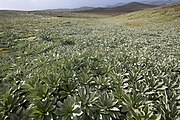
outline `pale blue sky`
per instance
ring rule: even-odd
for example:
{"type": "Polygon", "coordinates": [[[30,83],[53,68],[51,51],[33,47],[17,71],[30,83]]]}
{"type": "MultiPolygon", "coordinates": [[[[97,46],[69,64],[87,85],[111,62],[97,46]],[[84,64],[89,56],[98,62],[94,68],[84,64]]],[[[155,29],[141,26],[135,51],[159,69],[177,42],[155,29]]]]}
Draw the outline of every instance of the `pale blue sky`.
{"type": "Polygon", "coordinates": [[[27,9],[25,10],[34,9],[41,9],[58,8],[74,8],[84,6],[95,6],[95,7],[99,6],[112,5],[118,3],[132,1],[134,0],[0,0],[0,9],[27,9]]]}
{"type": "MultiPolygon", "coordinates": [[[[44,9],[61,8],[75,8],[83,6],[99,7],[101,6],[112,5],[118,3],[125,3],[133,1],[135,0],[5,0],[0,0],[0,9],[10,9],[27,10],[40,9],[44,9]]],[[[143,1],[141,0],[136,0],[134,1],[143,1]]]]}

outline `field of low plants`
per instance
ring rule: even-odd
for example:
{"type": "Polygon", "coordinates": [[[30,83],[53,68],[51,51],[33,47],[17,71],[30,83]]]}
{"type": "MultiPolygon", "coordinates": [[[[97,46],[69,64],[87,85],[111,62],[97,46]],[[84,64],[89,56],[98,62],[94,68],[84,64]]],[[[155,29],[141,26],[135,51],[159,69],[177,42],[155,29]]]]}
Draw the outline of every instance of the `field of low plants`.
{"type": "Polygon", "coordinates": [[[140,15],[138,12],[133,14],[123,15],[116,17],[76,13],[45,13],[1,11],[0,14],[0,120],[178,120],[180,115],[180,41],[179,16],[176,17],[173,22],[166,21],[150,24],[147,17],[148,24],[146,27],[129,18],[140,15]]]}

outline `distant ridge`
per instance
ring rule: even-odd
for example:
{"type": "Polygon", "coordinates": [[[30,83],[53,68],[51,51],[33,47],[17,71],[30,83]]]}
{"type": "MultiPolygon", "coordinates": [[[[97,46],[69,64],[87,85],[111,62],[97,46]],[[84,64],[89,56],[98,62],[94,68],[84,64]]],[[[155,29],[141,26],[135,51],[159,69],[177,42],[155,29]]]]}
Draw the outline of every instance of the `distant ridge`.
{"type": "Polygon", "coordinates": [[[150,5],[137,2],[132,2],[121,6],[120,6],[109,8],[96,8],[91,10],[87,10],[81,11],[79,12],[87,13],[102,14],[120,14],[127,13],[135,11],[142,10],[144,9],[158,7],[154,5],[150,5]]]}
{"type": "Polygon", "coordinates": [[[163,6],[158,7],[150,9],[147,9],[139,11],[126,14],[122,15],[119,15],[108,18],[109,20],[110,21],[116,24],[120,23],[124,23],[122,24],[132,27],[142,27],[154,25],[162,25],[167,24],[172,25],[178,27],[180,27],[180,8],[180,2],[176,2],[178,3],[174,3],[163,6]]]}
{"type": "Polygon", "coordinates": [[[110,8],[115,7],[122,6],[128,3],[116,3],[118,4],[111,5],[107,5],[106,8],[110,8]]]}
{"type": "Polygon", "coordinates": [[[59,12],[65,12],[78,11],[82,11],[96,9],[93,7],[84,6],[82,7],[70,9],[53,9],[41,10],[42,11],[46,11],[59,12]]]}
{"type": "Polygon", "coordinates": [[[180,2],[175,2],[177,3],[173,3],[162,7],[163,8],[174,8],[174,10],[180,11],[180,2]]]}
{"type": "Polygon", "coordinates": [[[180,0],[142,0],[144,1],[140,1],[140,3],[148,4],[151,5],[162,6],[174,3],[179,2],[180,2],[180,0]]]}

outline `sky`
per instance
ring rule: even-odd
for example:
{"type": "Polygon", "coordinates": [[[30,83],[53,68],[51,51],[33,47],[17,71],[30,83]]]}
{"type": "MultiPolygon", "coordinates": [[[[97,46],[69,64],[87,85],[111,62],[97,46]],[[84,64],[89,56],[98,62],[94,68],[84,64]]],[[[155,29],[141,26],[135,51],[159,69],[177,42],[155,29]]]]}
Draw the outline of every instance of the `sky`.
{"type": "MultiPolygon", "coordinates": [[[[133,0],[0,0],[0,7],[1,11],[3,9],[23,10],[32,10],[45,9],[49,9],[66,8],[76,8],[84,6],[96,7],[100,7],[109,5],[113,5],[119,3],[125,3],[135,1],[133,0]]],[[[135,0],[138,1],[143,1],[141,0],[135,0]]]]}
{"type": "MultiPolygon", "coordinates": [[[[0,9],[9,9],[26,10],[42,9],[63,8],[75,8],[84,6],[99,7],[108,5],[112,5],[118,3],[124,3],[134,1],[132,0],[0,0],[0,9]]],[[[137,1],[139,0],[135,0],[137,1]]]]}

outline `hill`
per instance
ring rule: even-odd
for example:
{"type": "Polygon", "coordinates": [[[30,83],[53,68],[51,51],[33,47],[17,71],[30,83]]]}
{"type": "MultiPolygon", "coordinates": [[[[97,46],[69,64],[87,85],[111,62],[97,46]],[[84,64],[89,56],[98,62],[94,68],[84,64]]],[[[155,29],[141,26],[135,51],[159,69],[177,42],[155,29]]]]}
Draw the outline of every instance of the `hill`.
{"type": "Polygon", "coordinates": [[[160,6],[171,4],[176,2],[180,2],[180,0],[144,0],[146,1],[141,1],[141,3],[153,5],[160,6]]]}
{"type": "Polygon", "coordinates": [[[115,7],[126,5],[128,3],[116,3],[118,4],[111,5],[107,5],[106,8],[110,8],[115,7]]]}
{"type": "Polygon", "coordinates": [[[112,15],[116,14],[120,14],[127,13],[131,12],[145,9],[149,8],[153,8],[157,6],[145,4],[137,2],[130,2],[132,3],[128,3],[128,4],[116,7],[108,8],[97,8],[90,10],[81,11],[79,12],[87,13],[102,14],[114,14],[112,15]]]}
{"type": "Polygon", "coordinates": [[[112,16],[109,20],[115,23],[121,23],[130,26],[134,27],[138,26],[138,27],[150,25],[154,24],[155,25],[159,24],[163,25],[166,24],[170,24],[176,26],[180,26],[180,2],[176,3],[175,3],[168,5],[160,7],[157,7],[152,9],[148,9],[131,13],[126,14],[113,17],[112,16]]]}
{"type": "Polygon", "coordinates": [[[94,9],[94,7],[82,6],[82,7],[70,9],[54,9],[42,10],[40,11],[45,11],[58,12],[66,12],[77,11],[81,11],[90,10],[94,9]]]}

